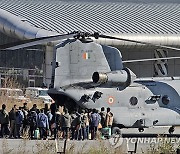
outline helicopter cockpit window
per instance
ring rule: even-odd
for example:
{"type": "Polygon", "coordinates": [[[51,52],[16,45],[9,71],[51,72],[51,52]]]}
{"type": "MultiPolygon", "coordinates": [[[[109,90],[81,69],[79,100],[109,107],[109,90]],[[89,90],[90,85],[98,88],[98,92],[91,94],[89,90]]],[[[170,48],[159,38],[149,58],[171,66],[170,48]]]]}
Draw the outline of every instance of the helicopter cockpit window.
{"type": "Polygon", "coordinates": [[[137,105],[138,101],[138,99],[137,98],[133,96],[133,97],[130,98],[130,104],[134,106],[135,105],[137,105]]]}
{"type": "Polygon", "coordinates": [[[169,104],[170,100],[169,96],[168,95],[164,95],[162,98],[162,103],[165,105],[169,104]]]}

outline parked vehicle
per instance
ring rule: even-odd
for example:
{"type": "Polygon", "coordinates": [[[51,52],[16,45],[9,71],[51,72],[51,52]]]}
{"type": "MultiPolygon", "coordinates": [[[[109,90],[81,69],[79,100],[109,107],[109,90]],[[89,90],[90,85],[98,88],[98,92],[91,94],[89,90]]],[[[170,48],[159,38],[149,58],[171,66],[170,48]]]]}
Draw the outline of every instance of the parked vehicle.
{"type": "Polygon", "coordinates": [[[47,93],[48,89],[46,88],[33,87],[29,87],[25,89],[25,96],[28,97],[32,99],[39,99],[43,101],[43,103],[51,104],[53,101],[53,100],[47,93]]]}

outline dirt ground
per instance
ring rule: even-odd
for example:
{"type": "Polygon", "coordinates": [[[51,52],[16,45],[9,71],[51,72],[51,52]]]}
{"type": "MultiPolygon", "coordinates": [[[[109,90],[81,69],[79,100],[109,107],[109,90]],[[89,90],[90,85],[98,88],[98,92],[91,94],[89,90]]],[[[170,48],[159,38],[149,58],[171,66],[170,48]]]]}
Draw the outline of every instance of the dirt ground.
{"type": "Polygon", "coordinates": [[[31,109],[34,103],[35,104],[36,104],[38,109],[44,108],[45,105],[44,105],[43,101],[37,99],[33,99],[28,101],[23,101],[25,100],[20,101],[8,98],[9,97],[2,96],[4,97],[0,97],[0,109],[2,108],[2,104],[6,104],[6,110],[9,112],[16,103],[17,108],[22,107],[23,105],[23,103],[27,102],[27,105],[29,109],[31,109]]]}

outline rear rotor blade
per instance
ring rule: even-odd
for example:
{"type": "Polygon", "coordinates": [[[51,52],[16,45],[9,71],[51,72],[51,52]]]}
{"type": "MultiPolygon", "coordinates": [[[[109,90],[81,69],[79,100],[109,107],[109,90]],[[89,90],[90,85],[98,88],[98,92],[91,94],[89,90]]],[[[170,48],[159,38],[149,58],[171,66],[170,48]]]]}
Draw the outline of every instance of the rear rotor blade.
{"type": "Polygon", "coordinates": [[[122,61],[122,63],[127,63],[140,62],[150,61],[163,60],[177,59],[180,59],[180,57],[167,57],[165,58],[158,58],[144,59],[130,60],[122,61]]]}
{"type": "Polygon", "coordinates": [[[4,45],[0,45],[0,49],[16,50],[17,49],[28,47],[41,44],[53,41],[60,40],[64,39],[71,38],[75,37],[77,34],[77,32],[73,32],[71,33],[60,35],[51,36],[38,38],[32,39],[21,41],[10,43],[4,45]]]}
{"type": "Polygon", "coordinates": [[[97,33],[93,34],[96,35],[93,37],[97,38],[98,37],[110,39],[116,39],[117,40],[130,42],[134,43],[138,43],[146,45],[149,45],[157,47],[169,49],[173,50],[177,50],[180,51],[180,48],[177,48],[163,45],[159,45],[151,43],[140,41],[133,40],[127,39],[116,37],[106,35],[100,34],[98,35],[97,33]]]}

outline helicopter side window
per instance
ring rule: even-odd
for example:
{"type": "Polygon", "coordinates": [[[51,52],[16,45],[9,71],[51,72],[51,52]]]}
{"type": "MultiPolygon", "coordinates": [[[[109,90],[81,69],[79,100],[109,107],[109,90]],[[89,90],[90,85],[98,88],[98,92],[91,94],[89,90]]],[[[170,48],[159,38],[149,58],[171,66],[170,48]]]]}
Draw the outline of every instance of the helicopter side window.
{"type": "Polygon", "coordinates": [[[130,98],[130,104],[133,106],[137,105],[138,101],[137,97],[134,97],[134,96],[130,98]]]}
{"type": "Polygon", "coordinates": [[[168,95],[164,95],[162,98],[162,102],[164,105],[168,105],[170,101],[170,99],[168,95]]]}

